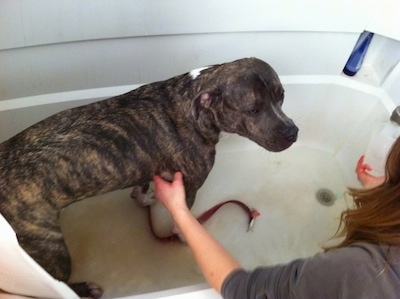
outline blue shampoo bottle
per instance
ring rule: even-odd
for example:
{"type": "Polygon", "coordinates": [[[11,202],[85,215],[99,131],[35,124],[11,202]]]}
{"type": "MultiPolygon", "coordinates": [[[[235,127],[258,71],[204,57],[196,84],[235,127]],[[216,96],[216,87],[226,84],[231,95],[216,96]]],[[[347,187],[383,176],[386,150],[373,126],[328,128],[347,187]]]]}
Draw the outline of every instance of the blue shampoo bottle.
{"type": "Polygon", "coordinates": [[[344,73],[349,76],[354,76],[359,70],[360,69],[369,46],[374,34],[375,33],[367,32],[369,31],[364,31],[360,36],[347,62],[343,70],[344,73]]]}

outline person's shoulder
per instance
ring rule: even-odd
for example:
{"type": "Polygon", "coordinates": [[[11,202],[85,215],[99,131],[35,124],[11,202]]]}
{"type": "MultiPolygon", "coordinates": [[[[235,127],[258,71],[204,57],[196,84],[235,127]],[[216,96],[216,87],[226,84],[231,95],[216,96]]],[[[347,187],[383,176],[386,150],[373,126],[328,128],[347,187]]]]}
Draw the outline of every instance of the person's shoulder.
{"type": "Polygon", "coordinates": [[[371,268],[376,269],[383,268],[389,264],[400,274],[400,248],[364,242],[357,242],[346,247],[333,249],[318,254],[313,257],[318,260],[321,259],[326,264],[331,263],[337,265],[335,266],[342,265],[349,271],[353,267],[358,271],[362,268],[371,268]]]}
{"type": "Polygon", "coordinates": [[[329,250],[325,252],[319,253],[316,256],[320,255],[328,259],[345,259],[349,258],[354,259],[370,259],[381,258],[386,259],[389,247],[388,246],[375,244],[364,242],[357,242],[348,246],[340,248],[336,248],[329,250]]]}
{"type": "Polygon", "coordinates": [[[304,288],[312,282],[317,283],[325,288],[327,293],[331,293],[340,288],[342,294],[348,294],[342,298],[397,298],[400,291],[400,252],[399,248],[392,247],[385,245],[378,245],[361,242],[346,247],[333,249],[316,254],[315,256],[304,261],[301,270],[304,288]]]}

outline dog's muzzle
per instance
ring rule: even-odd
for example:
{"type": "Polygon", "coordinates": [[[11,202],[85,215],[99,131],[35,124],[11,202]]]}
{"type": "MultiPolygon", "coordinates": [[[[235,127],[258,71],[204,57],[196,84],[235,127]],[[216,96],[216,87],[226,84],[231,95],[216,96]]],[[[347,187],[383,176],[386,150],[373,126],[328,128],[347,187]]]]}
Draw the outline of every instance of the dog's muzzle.
{"type": "Polygon", "coordinates": [[[288,126],[282,133],[283,137],[289,142],[294,143],[297,139],[299,129],[298,128],[296,125],[291,125],[293,126],[288,126]]]}
{"type": "Polygon", "coordinates": [[[279,152],[284,150],[291,146],[297,139],[298,133],[299,130],[297,126],[293,124],[294,125],[289,125],[284,128],[277,130],[273,133],[272,138],[269,138],[264,146],[267,150],[274,152],[279,152]]]}

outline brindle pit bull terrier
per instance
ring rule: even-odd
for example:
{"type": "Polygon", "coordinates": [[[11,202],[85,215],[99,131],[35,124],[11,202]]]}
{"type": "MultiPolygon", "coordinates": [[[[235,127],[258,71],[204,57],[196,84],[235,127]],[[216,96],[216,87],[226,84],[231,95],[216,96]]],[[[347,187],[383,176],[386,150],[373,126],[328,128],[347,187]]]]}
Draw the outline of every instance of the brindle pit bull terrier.
{"type": "MultiPolygon", "coordinates": [[[[281,110],[284,96],[284,91],[276,73],[267,63],[255,58],[245,58],[233,62],[207,67],[166,80],[146,85],[122,95],[87,105],[63,111],[33,125],[0,145],[0,211],[14,229],[22,248],[56,279],[68,282],[71,270],[71,261],[59,224],[59,214],[62,209],[74,202],[96,195],[132,186],[145,187],[155,174],[170,174],[180,170],[184,173],[188,207],[193,205],[197,189],[201,187],[213,165],[215,156],[215,146],[222,131],[239,134],[250,139],[270,151],[282,151],[296,141],[298,128],[281,110]]],[[[102,294],[102,288],[93,283],[83,282],[69,285],[81,297],[99,298],[102,294]]]]}

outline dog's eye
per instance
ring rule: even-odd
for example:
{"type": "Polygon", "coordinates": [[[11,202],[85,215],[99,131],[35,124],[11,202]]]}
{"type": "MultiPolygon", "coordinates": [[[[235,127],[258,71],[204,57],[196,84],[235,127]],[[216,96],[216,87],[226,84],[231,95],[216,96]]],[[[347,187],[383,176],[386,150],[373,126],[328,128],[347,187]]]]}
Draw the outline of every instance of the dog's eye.
{"type": "Polygon", "coordinates": [[[258,113],[260,111],[257,109],[251,109],[253,110],[249,110],[248,109],[247,114],[252,115],[254,115],[258,113]]]}

